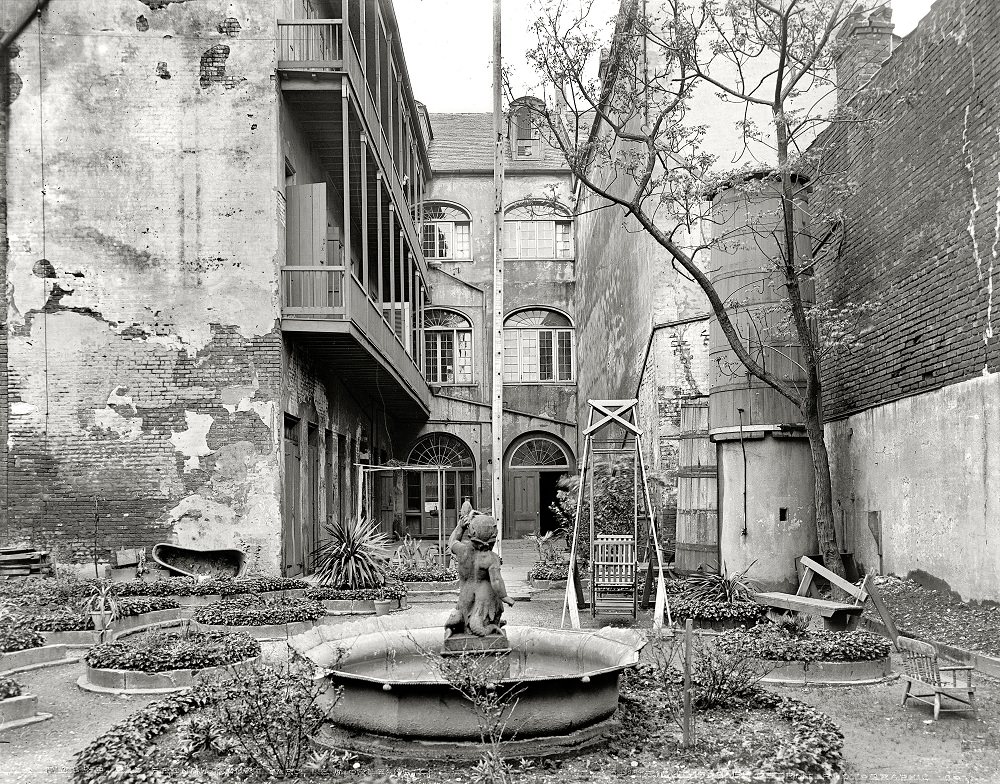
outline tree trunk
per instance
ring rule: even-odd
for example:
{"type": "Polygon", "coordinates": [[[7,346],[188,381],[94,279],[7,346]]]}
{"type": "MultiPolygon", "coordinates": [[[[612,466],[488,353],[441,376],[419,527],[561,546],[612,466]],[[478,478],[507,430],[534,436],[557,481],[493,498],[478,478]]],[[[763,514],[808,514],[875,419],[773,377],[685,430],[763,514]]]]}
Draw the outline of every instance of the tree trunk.
{"type": "Polygon", "coordinates": [[[815,520],[819,549],[826,567],[839,576],[845,577],[846,573],[840,554],[840,549],[833,517],[832,484],[828,453],[824,438],[823,424],[820,417],[817,396],[812,394],[807,400],[803,411],[811,452],[814,476],[815,520]]]}

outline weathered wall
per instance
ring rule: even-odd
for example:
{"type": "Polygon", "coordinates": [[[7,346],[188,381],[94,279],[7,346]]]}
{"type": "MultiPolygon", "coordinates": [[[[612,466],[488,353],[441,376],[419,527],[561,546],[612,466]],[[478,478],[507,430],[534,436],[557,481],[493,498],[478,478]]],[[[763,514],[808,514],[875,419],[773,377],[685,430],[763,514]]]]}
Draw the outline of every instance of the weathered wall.
{"type": "Polygon", "coordinates": [[[996,375],[1000,367],[1000,238],[998,177],[1000,170],[997,118],[1000,114],[1000,59],[994,33],[1000,24],[1000,4],[987,0],[939,0],[850,106],[875,119],[875,129],[834,129],[819,139],[832,153],[827,166],[857,184],[843,200],[821,186],[818,203],[843,210],[845,229],[840,257],[829,255],[820,268],[818,295],[839,307],[876,303],[872,329],[852,351],[824,361],[825,409],[833,470],[835,507],[847,522],[846,543],[870,570],[879,568],[873,537],[867,526],[868,511],[881,511],[885,570],[903,574],[917,571],[944,581],[966,597],[1000,599],[1000,512],[995,502],[1000,471],[995,452],[998,401],[996,375]]]}
{"type": "Polygon", "coordinates": [[[42,17],[40,39],[30,27],[14,65],[18,89],[11,116],[9,178],[11,260],[9,269],[10,359],[9,513],[3,538],[53,547],[61,557],[88,557],[95,545],[100,554],[121,545],[148,545],[205,518],[271,566],[277,564],[279,479],[277,459],[282,346],[277,332],[276,103],[272,7],[250,0],[159,3],[126,0],[85,0],[52,4],[42,17]]]}
{"type": "Polygon", "coordinates": [[[869,513],[880,513],[882,530],[882,569],[887,573],[936,578],[966,599],[1000,599],[1000,449],[1000,375],[993,374],[880,406],[828,424],[826,430],[831,455],[835,496],[844,525],[847,547],[868,570],[879,570],[878,544],[869,524],[869,513]]]}

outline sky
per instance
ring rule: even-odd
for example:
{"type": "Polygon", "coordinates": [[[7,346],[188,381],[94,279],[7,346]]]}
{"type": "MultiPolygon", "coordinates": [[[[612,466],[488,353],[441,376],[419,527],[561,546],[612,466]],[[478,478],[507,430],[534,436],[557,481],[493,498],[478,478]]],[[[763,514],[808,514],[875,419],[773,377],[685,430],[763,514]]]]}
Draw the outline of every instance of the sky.
{"type": "MultiPolygon", "coordinates": [[[[415,97],[426,104],[431,113],[460,112],[490,112],[492,107],[492,0],[395,0],[394,4],[415,97]]],[[[505,64],[516,66],[534,41],[529,25],[538,16],[534,8],[539,0],[502,0],[502,58],[505,64]]],[[[929,9],[933,0],[891,0],[896,34],[906,36],[929,9]]],[[[618,0],[596,0],[605,20],[614,12],[618,0]]]]}

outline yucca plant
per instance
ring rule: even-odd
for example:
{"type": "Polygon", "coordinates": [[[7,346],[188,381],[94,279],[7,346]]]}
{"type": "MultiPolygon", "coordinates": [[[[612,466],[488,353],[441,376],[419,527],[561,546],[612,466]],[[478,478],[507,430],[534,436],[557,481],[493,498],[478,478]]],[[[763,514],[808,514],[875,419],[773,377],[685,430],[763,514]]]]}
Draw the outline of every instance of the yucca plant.
{"type": "Polygon", "coordinates": [[[322,585],[351,589],[374,588],[385,584],[385,576],[390,555],[388,536],[379,530],[377,521],[367,518],[351,518],[330,524],[325,525],[327,538],[313,553],[317,576],[322,585]]]}
{"type": "Polygon", "coordinates": [[[745,576],[747,572],[756,563],[756,559],[742,571],[731,577],[726,572],[724,567],[722,574],[696,572],[684,579],[683,594],[690,599],[700,601],[731,604],[738,602],[752,602],[755,592],[753,585],[745,576]]]}

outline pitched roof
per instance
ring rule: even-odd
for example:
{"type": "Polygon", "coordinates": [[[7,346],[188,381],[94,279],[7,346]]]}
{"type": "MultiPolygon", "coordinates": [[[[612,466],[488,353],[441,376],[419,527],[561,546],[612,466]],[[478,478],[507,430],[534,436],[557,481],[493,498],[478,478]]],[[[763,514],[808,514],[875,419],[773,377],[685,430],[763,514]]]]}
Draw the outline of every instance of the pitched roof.
{"type": "MultiPolygon", "coordinates": [[[[428,150],[432,172],[476,171],[493,172],[493,121],[491,113],[443,113],[430,115],[434,138],[428,150]]],[[[515,172],[521,170],[568,170],[565,162],[561,160],[557,151],[549,148],[541,159],[511,160],[509,146],[505,144],[505,170],[515,172]]]]}

